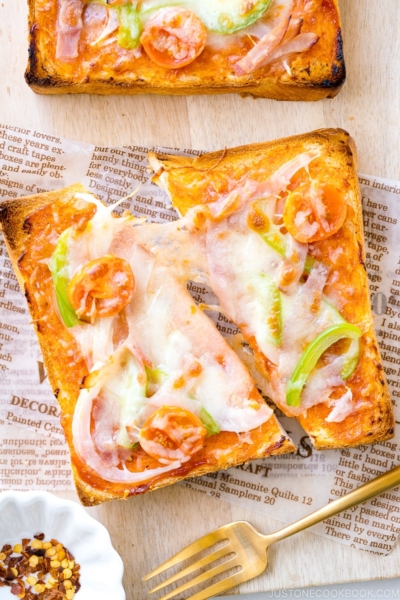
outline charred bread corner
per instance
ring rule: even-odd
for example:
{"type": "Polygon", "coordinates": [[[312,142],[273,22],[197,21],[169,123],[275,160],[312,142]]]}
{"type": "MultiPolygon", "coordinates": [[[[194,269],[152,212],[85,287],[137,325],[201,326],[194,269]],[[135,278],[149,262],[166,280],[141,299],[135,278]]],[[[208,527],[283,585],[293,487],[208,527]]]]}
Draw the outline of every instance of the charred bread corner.
{"type": "Polygon", "coordinates": [[[151,154],[150,162],[155,172],[154,181],[168,192],[173,204],[191,225],[192,230],[202,234],[208,263],[210,284],[220,301],[220,310],[239,327],[253,351],[258,368],[264,377],[265,392],[287,416],[297,417],[317,449],[338,448],[382,441],[392,437],[394,432],[394,415],[372,320],[365,262],[361,199],[358,182],[356,150],[353,140],[343,130],[321,130],[309,134],[207,154],[195,159],[151,154]]]}
{"type": "Polygon", "coordinates": [[[210,94],[235,92],[280,100],[317,100],[336,95],[345,81],[345,70],[338,0],[141,0],[29,0],[29,60],[25,79],[35,92],[47,94],[72,93],[121,94],[155,93],[162,94],[210,94]]]}
{"type": "Polygon", "coordinates": [[[81,502],[88,506],[108,500],[140,494],[191,477],[234,466],[252,459],[294,451],[295,447],[258,391],[248,371],[209,319],[195,303],[185,287],[191,272],[191,256],[195,272],[199,271],[197,244],[175,223],[164,225],[144,224],[127,213],[118,218],[96,198],[78,184],[62,190],[4,202],[1,206],[1,223],[10,257],[27,300],[52,388],[62,410],[62,423],[70,449],[73,473],[81,502]],[[170,255],[166,263],[164,250],[157,252],[157,244],[164,235],[169,242],[177,241],[183,257],[170,255]]]}

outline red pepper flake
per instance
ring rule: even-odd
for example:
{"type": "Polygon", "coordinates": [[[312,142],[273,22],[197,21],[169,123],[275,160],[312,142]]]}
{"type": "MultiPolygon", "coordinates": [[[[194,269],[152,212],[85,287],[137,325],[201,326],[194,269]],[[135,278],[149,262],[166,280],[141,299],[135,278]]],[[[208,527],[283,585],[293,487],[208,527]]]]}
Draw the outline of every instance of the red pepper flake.
{"type": "Polygon", "coordinates": [[[20,595],[24,591],[24,587],[23,587],[18,583],[14,583],[16,584],[13,584],[10,591],[12,592],[10,593],[16,596],[20,595]]]}
{"type": "Polygon", "coordinates": [[[32,539],[24,538],[21,543],[13,547],[5,543],[0,552],[0,587],[8,586],[13,595],[24,600],[72,600],[80,588],[80,565],[75,563],[75,557],[57,540],[53,539],[49,542],[45,542],[45,533],[35,534],[32,539]]]}

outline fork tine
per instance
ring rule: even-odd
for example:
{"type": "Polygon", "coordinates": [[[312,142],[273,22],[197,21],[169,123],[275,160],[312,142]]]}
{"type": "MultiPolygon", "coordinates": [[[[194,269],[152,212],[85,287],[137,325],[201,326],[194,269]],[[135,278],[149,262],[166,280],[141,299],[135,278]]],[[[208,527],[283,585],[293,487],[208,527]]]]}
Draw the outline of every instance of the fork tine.
{"type": "Polygon", "coordinates": [[[218,542],[228,538],[226,532],[227,526],[224,526],[202,537],[186,547],[145,576],[141,581],[146,581],[185,560],[218,542]]]}
{"type": "Polygon", "coordinates": [[[172,591],[158,600],[168,600],[181,593],[205,581],[226,571],[235,566],[238,566],[236,562],[236,557],[234,557],[229,560],[211,569],[210,569],[172,591]]]}
{"type": "Polygon", "coordinates": [[[244,575],[244,571],[240,572],[236,573],[225,579],[188,598],[187,600],[207,600],[222,592],[224,592],[246,581],[252,577],[244,575]]]}
{"type": "Polygon", "coordinates": [[[176,581],[203,567],[232,552],[231,543],[228,543],[218,550],[214,552],[207,555],[207,556],[184,569],[163,582],[156,587],[150,590],[149,594],[154,593],[176,581]]]}

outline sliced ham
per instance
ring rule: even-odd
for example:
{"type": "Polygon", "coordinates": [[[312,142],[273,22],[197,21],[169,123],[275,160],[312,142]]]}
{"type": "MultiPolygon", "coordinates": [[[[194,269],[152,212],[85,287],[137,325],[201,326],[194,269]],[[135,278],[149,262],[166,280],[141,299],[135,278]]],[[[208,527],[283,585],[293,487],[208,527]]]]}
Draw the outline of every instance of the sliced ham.
{"type": "Polygon", "coordinates": [[[58,24],[58,28],[56,52],[56,58],[63,61],[67,61],[78,57],[79,45],[83,24],[82,18],[84,6],[82,0],[59,0],[58,24]]]}
{"type": "Polygon", "coordinates": [[[319,36],[314,33],[310,32],[308,33],[302,33],[293,38],[288,41],[281,44],[266,60],[261,66],[265,66],[277,60],[285,57],[293,53],[299,53],[308,50],[314,46],[319,40],[319,36]]]}
{"type": "Polygon", "coordinates": [[[289,1],[281,13],[278,20],[273,21],[272,28],[267,31],[245,57],[240,60],[235,64],[234,69],[237,75],[241,76],[252,73],[257,69],[272,63],[279,59],[283,59],[291,54],[304,52],[310,49],[319,39],[318,35],[311,32],[301,33],[304,15],[313,11],[315,7],[313,2],[306,2],[302,0],[289,1]]]}
{"type": "Polygon", "coordinates": [[[280,16],[278,24],[262,37],[259,41],[248,53],[248,54],[235,64],[234,69],[238,76],[252,73],[261,66],[265,60],[280,44],[288,30],[291,18],[295,5],[295,0],[290,0],[284,8],[280,16]]]}
{"type": "MultiPolygon", "coordinates": [[[[126,468],[123,458],[126,453],[117,442],[126,434],[120,428],[121,417],[124,423],[129,421],[129,410],[136,404],[145,404],[146,398],[134,397],[135,387],[126,390],[131,395],[129,404],[124,403],[120,387],[125,388],[129,381],[129,373],[126,366],[127,354],[133,355],[144,373],[144,367],[134,347],[127,342],[103,368],[96,372],[92,372],[88,386],[81,391],[74,414],[73,425],[73,436],[75,449],[88,465],[105,480],[117,483],[135,484],[163,474],[180,466],[180,461],[175,461],[164,467],[133,473],[126,468]]],[[[123,447],[129,447],[129,441],[123,447]]]]}
{"type": "Polygon", "coordinates": [[[284,44],[300,34],[303,23],[303,18],[299,17],[300,18],[294,18],[292,17],[289,24],[287,31],[282,41],[281,45],[284,44]]]}
{"type": "Polygon", "coordinates": [[[310,150],[310,151],[302,153],[291,160],[285,163],[273,174],[271,178],[264,183],[259,185],[264,185],[266,192],[267,190],[272,194],[278,195],[282,191],[286,189],[292,178],[300,169],[305,168],[314,160],[320,156],[320,152],[317,150],[310,150]]]}
{"type": "MultiPolygon", "coordinates": [[[[292,177],[302,168],[307,168],[310,163],[319,156],[319,152],[315,150],[310,150],[299,155],[281,166],[270,178],[265,181],[260,182],[250,179],[246,179],[244,183],[239,183],[232,191],[225,195],[219,197],[217,201],[209,204],[207,208],[214,219],[219,220],[239,211],[251,201],[262,198],[267,198],[273,200],[288,186],[292,177]]],[[[186,216],[188,220],[196,221],[197,208],[192,208],[187,212],[186,216]]]]}
{"type": "Polygon", "coordinates": [[[119,28],[119,20],[118,11],[110,9],[104,5],[93,3],[91,3],[86,6],[83,17],[84,27],[84,31],[86,35],[86,40],[90,46],[94,46],[102,44],[106,41],[110,41],[110,36],[119,28]]]}
{"type": "Polygon", "coordinates": [[[105,480],[116,483],[136,484],[156,477],[174,469],[179,468],[181,462],[177,461],[167,466],[135,473],[128,470],[124,464],[122,468],[110,464],[110,460],[103,458],[96,447],[91,428],[93,404],[101,389],[101,383],[90,390],[82,390],[75,409],[73,424],[73,431],[74,447],[78,454],[86,463],[91,468],[105,480]]]}
{"type": "MultiPolygon", "coordinates": [[[[222,196],[215,202],[211,203],[208,207],[210,214],[216,219],[220,219],[225,218],[234,213],[241,210],[243,206],[247,204],[254,199],[270,195],[267,187],[265,189],[265,184],[252,180],[248,179],[243,183],[239,183],[231,192],[224,196],[222,196]]],[[[190,216],[194,216],[196,213],[196,208],[191,210],[190,216]]]]}

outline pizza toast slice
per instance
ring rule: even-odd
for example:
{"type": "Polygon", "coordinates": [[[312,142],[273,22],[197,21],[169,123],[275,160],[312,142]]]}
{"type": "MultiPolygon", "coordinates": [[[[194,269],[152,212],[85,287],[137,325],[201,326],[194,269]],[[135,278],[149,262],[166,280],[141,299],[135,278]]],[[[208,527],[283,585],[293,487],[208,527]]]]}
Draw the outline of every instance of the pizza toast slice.
{"type": "Polygon", "coordinates": [[[232,92],[281,100],[316,100],[337,95],[346,79],[338,0],[177,0],[142,0],[136,3],[125,0],[29,0],[29,61],[25,76],[28,83],[35,92],[46,94],[74,93],[121,94],[155,93],[160,94],[212,94],[232,92]]]}
{"type": "Polygon", "coordinates": [[[208,267],[209,284],[219,299],[221,312],[238,326],[252,350],[257,367],[263,378],[264,390],[286,416],[296,417],[318,449],[337,448],[376,442],[390,438],[394,432],[393,410],[373,326],[365,261],[361,200],[357,175],[356,145],[346,132],[332,129],[206,154],[195,159],[151,153],[150,158],[155,182],[169,194],[172,203],[196,235],[203,235],[208,267]]]}
{"type": "Polygon", "coordinates": [[[70,450],[73,474],[80,499],[87,506],[116,498],[123,498],[159,488],[183,479],[231,467],[252,459],[295,451],[295,447],[259,393],[249,373],[209,319],[195,303],[186,288],[186,280],[190,275],[190,256],[198,271],[199,260],[192,234],[180,231],[178,224],[157,225],[144,223],[127,213],[119,217],[79,184],[63,190],[2,202],[0,217],[7,248],[22,290],[25,294],[38,337],[51,387],[61,407],[61,419],[70,450]],[[157,242],[163,237],[180,242],[176,246],[183,249],[185,260],[171,254],[167,260],[162,247],[157,251],[157,242]]]}

